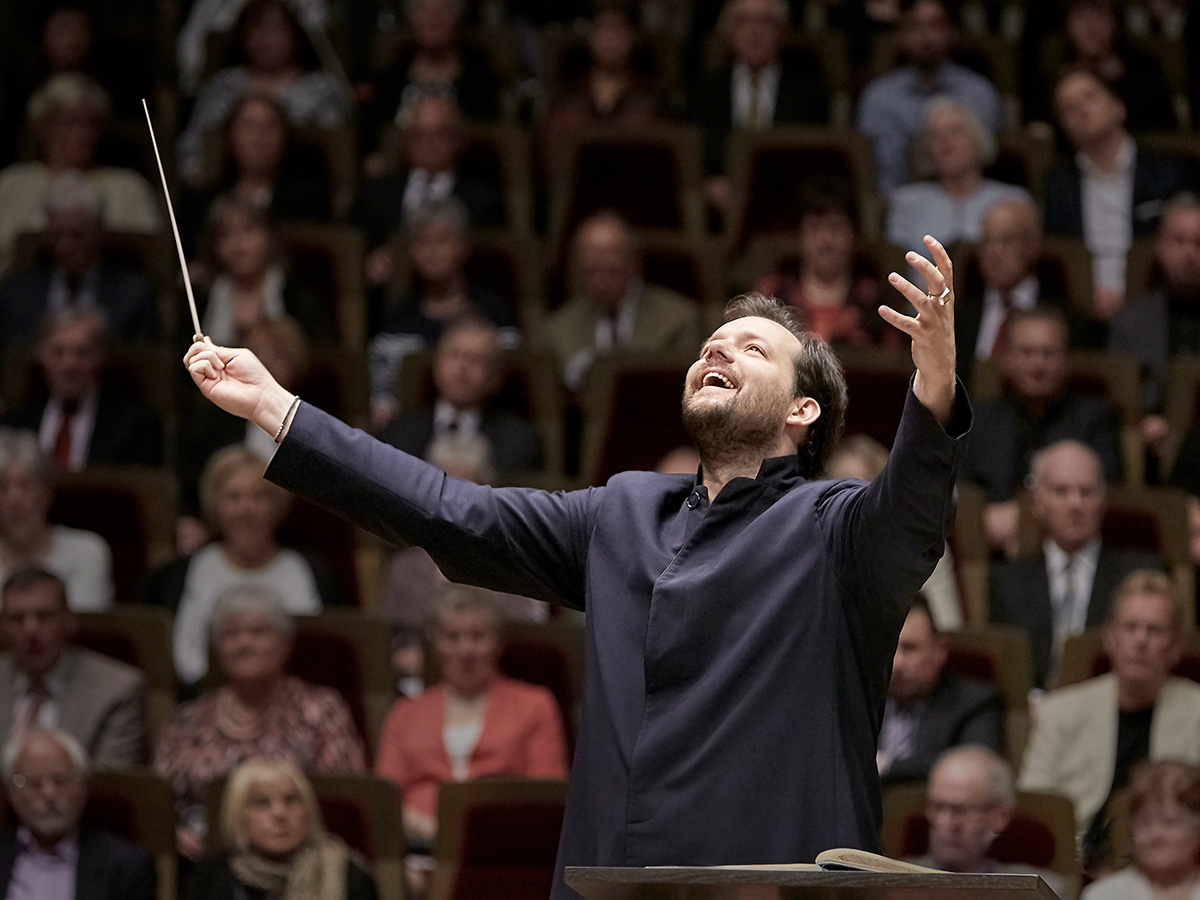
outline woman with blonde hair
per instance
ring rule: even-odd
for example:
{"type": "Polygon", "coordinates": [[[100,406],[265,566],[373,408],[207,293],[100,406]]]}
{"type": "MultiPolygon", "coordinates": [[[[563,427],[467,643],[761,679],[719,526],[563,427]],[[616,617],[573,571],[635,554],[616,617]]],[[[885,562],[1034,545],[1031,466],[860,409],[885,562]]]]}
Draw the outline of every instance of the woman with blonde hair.
{"type": "Polygon", "coordinates": [[[288,509],[288,494],[263,479],[267,461],[241,444],[218,450],[206,464],[200,479],[199,494],[203,517],[216,538],[193,555],[174,561],[152,575],[143,594],[143,602],[168,608],[174,616],[173,646],[177,671],[182,684],[193,685],[208,672],[208,632],[215,601],[227,589],[241,585],[268,586],[281,597],[289,614],[315,614],[326,604],[342,604],[344,593],[324,563],[279,544],[275,534],[288,509]]]}
{"type": "Polygon", "coordinates": [[[290,762],[255,757],[241,764],[229,777],[224,791],[221,810],[223,851],[198,863],[184,894],[186,900],[359,900],[375,900],[378,895],[375,883],[358,854],[324,829],[313,789],[304,774],[290,762]]]}
{"type": "Polygon", "coordinates": [[[157,198],[144,176],[130,169],[97,165],[96,148],[111,115],[111,101],[101,85],[88,76],[75,72],[64,72],[51,77],[29,100],[27,123],[39,146],[38,160],[13,163],[0,171],[0,274],[9,267],[14,243],[21,232],[44,230],[47,222],[42,200],[54,176],[73,170],[82,173],[100,196],[103,225],[109,230],[157,233],[162,224],[157,198]]]}

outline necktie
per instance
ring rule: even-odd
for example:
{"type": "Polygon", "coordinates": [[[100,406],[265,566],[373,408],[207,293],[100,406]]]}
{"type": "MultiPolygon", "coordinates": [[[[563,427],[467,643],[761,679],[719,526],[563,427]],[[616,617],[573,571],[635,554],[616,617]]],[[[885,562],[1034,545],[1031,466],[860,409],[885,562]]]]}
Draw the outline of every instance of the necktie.
{"type": "Polygon", "coordinates": [[[61,417],[51,456],[54,464],[57,469],[65,471],[70,469],[72,444],[72,425],[74,416],[77,412],[78,404],[65,402],[61,406],[61,417]]]}
{"type": "Polygon", "coordinates": [[[746,118],[746,126],[751,129],[758,129],[762,123],[762,105],[760,97],[761,77],[757,70],[751,70],[749,74],[749,101],[746,118]]]}
{"type": "Polygon", "coordinates": [[[25,699],[25,704],[19,716],[14,720],[11,736],[16,736],[31,726],[38,723],[41,708],[46,698],[44,690],[40,687],[31,687],[25,699]]]}
{"type": "Polygon", "coordinates": [[[1003,315],[992,346],[990,356],[995,357],[1003,351],[1007,338],[1007,321],[1014,302],[1011,291],[1003,290],[999,292],[1003,311],[1003,315]]]}
{"type": "Polygon", "coordinates": [[[1071,635],[1073,614],[1075,603],[1075,559],[1074,555],[1068,555],[1062,569],[1060,585],[1061,589],[1055,617],[1054,629],[1055,657],[1060,656],[1064,644],[1071,635]]]}

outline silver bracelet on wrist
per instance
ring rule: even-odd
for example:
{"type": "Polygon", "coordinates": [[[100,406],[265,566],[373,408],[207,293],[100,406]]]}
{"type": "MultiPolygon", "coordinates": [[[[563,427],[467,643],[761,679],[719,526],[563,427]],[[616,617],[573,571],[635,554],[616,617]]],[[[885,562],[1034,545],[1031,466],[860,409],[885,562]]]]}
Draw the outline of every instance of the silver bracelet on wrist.
{"type": "Polygon", "coordinates": [[[294,395],[293,399],[290,404],[273,439],[276,444],[280,442],[284,429],[289,421],[292,417],[300,401],[299,395],[294,395]]]}

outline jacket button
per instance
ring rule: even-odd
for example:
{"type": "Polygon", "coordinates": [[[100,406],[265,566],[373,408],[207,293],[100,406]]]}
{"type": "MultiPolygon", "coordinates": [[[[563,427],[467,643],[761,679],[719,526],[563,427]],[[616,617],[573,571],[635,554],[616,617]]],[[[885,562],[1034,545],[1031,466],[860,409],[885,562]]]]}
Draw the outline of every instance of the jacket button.
{"type": "Polygon", "coordinates": [[[689,509],[694,509],[700,504],[700,498],[697,492],[693,492],[689,497],[686,503],[689,509]]]}

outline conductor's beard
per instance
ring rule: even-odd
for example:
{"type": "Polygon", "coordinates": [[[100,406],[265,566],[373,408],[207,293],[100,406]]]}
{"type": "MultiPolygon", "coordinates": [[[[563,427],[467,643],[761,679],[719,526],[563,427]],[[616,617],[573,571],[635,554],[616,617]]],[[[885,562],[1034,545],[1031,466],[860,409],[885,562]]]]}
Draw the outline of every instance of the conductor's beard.
{"type": "Polygon", "coordinates": [[[751,393],[746,385],[738,389],[700,388],[685,386],[682,404],[682,417],[684,425],[695,444],[702,460],[710,464],[754,457],[761,459],[775,453],[782,424],[794,399],[784,391],[767,395],[751,393]]]}

